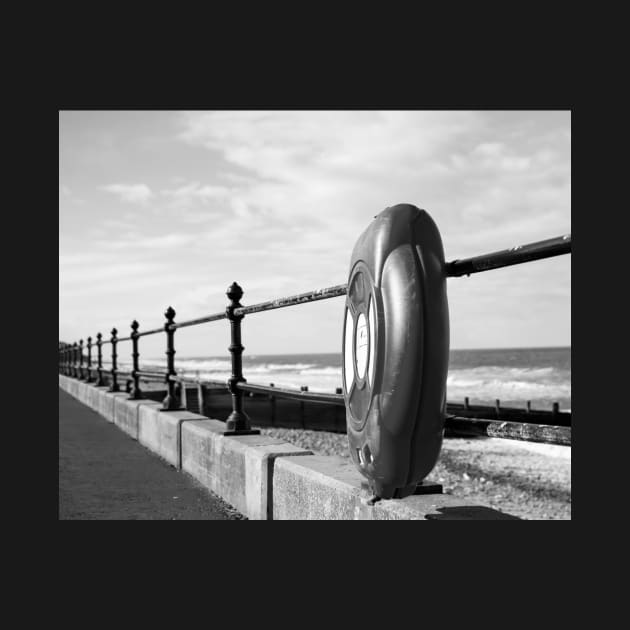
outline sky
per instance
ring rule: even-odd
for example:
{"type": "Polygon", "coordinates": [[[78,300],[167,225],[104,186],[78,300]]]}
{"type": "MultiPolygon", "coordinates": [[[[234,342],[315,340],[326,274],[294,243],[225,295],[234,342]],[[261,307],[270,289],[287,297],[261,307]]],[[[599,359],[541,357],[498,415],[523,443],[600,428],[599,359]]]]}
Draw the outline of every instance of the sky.
{"type": "MultiPolygon", "coordinates": [[[[347,282],[352,247],[377,212],[398,203],[411,203],[429,212],[440,230],[447,261],[571,233],[571,113],[565,111],[238,111],[59,111],[59,339],[70,343],[100,332],[108,339],[114,326],[120,336],[127,336],[134,317],[144,329],[162,326],[166,307],[173,306],[179,321],[225,310],[227,287],[235,280],[244,289],[244,305],[347,282]]],[[[450,318],[450,344],[452,349],[560,346],[571,345],[571,256],[566,255],[447,281],[450,318]]],[[[242,323],[243,344],[249,354],[341,352],[344,298],[339,298],[247,316],[242,323]]],[[[227,356],[229,322],[221,321],[177,330],[174,343],[179,356],[227,356]]],[[[140,339],[142,357],[160,357],[164,351],[164,334],[140,339]]]]}

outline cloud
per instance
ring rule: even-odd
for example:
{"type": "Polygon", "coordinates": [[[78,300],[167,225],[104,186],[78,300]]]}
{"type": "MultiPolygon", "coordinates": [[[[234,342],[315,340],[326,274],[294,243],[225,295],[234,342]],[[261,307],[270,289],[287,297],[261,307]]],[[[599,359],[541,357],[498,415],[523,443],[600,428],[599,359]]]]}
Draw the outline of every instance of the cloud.
{"type": "Polygon", "coordinates": [[[197,200],[204,202],[211,200],[224,199],[228,197],[231,193],[231,189],[224,186],[212,185],[202,185],[198,182],[192,182],[175,189],[166,189],[159,192],[166,197],[176,201],[187,203],[197,200]]]}
{"type": "Polygon", "coordinates": [[[123,201],[131,203],[145,203],[150,200],[153,196],[151,189],[145,184],[141,183],[142,184],[112,184],[100,187],[102,188],[100,189],[120,196],[123,201]]]}

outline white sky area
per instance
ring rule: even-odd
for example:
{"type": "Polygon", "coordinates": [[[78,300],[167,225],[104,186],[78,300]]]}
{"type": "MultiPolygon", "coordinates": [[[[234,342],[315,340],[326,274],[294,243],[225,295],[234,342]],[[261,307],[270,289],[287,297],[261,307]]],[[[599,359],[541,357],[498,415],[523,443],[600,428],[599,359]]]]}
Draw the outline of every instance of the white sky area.
{"type": "MultiPolygon", "coordinates": [[[[145,330],[163,325],[165,309],[172,304],[180,321],[224,310],[226,288],[235,280],[244,288],[243,305],[343,283],[347,280],[351,251],[358,237],[378,212],[396,203],[410,203],[428,211],[440,229],[447,261],[571,233],[571,124],[570,111],[62,111],[59,120],[59,340],[72,342],[100,332],[108,339],[113,326],[126,337],[134,317],[145,330]]],[[[447,281],[451,331],[451,349],[571,345],[571,256],[566,255],[447,281]]],[[[341,352],[344,297],[247,316],[241,325],[246,354],[341,352]]],[[[178,330],[174,341],[178,356],[228,356],[229,322],[221,321],[178,330]]],[[[164,334],[140,338],[141,357],[164,356],[164,334]]],[[[119,359],[127,358],[128,349],[119,344],[119,359]]]]}

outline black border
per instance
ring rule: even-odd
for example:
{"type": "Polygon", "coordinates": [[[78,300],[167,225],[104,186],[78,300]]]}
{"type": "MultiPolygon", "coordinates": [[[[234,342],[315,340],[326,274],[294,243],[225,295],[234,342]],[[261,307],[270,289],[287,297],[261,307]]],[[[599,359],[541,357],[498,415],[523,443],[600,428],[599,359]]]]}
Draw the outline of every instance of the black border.
{"type": "MultiPolygon", "coordinates": [[[[282,60],[281,72],[260,72],[262,61],[226,64],[224,54],[216,61],[209,52],[195,68],[180,66],[175,60],[163,65],[159,55],[138,74],[138,64],[118,75],[123,63],[111,58],[98,59],[86,73],[76,49],[62,56],[60,67],[62,78],[57,89],[57,110],[82,109],[477,109],[557,109],[575,111],[568,51],[538,63],[525,52],[520,59],[508,59],[508,69],[499,67],[497,50],[489,59],[490,66],[460,50],[457,64],[442,66],[434,58],[445,53],[444,49],[433,50],[429,59],[418,50],[407,65],[384,59],[372,66],[371,61],[387,45],[376,43],[377,52],[363,60],[341,58],[334,73],[334,64],[305,63],[301,72],[293,73],[287,69],[288,50],[275,60],[282,60]]],[[[530,528],[526,530],[494,529],[490,533],[483,522],[469,523],[459,536],[442,524],[427,530],[408,521],[400,531],[354,527],[351,532],[312,523],[262,525],[263,531],[240,522],[234,527],[203,529],[208,549],[200,552],[181,532],[158,531],[150,543],[145,538],[151,531],[144,526],[137,539],[126,530],[111,540],[112,529],[103,532],[111,550],[129,539],[145,550],[174,543],[174,552],[200,562],[203,557],[217,572],[246,561],[250,553],[258,567],[287,566],[280,558],[305,568],[332,559],[334,572],[345,574],[358,563],[351,550],[367,549],[371,574],[378,576],[378,566],[385,556],[394,566],[400,562],[409,567],[420,567],[440,579],[456,580],[459,591],[464,577],[488,564],[521,571],[534,570],[539,578],[547,569],[538,562],[552,561],[554,568],[569,562],[567,529],[530,528]]],[[[54,228],[49,198],[36,203],[37,222],[50,229],[37,229],[35,248],[41,261],[54,257],[52,237],[54,228]]],[[[27,309],[33,314],[31,330],[40,330],[44,305],[54,298],[41,295],[54,283],[36,270],[37,291],[26,292],[27,309]]],[[[579,368],[573,372],[579,386],[574,387],[578,422],[605,423],[600,413],[588,407],[587,393],[592,383],[580,382],[587,368],[579,368]]],[[[51,454],[49,471],[52,478],[56,466],[52,453],[56,433],[49,418],[45,418],[48,437],[42,443],[51,454]]],[[[599,278],[578,262],[577,276],[584,285],[598,286],[599,278]]],[[[68,550],[77,536],[76,526],[59,525],[68,550]]],[[[579,306],[576,310],[588,318],[594,302],[580,299],[579,292],[573,294],[579,306]]],[[[93,543],[96,532],[85,531],[78,548],[93,543]]],[[[48,513],[54,518],[55,490],[51,483],[48,513]]],[[[588,365],[587,349],[579,351],[580,365],[588,365]]],[[[155,566],[155,557],[142,552],[139,556],[155,566]]],[[[47,196],[48,186],[41,185],[34,192],[47,196]]],[[[41,121],[48,130],[49,117],[47,108],[41,121]]],[[[222,580],[229,591],[229,569],[222,580]]],[[[573,195],[574,204],[583,205],[583,198],[573,195]]],[[[409,53],[409,46],[400,50],[400,58],[409,53]]],[[[128,548],[127,553],[138,554],[138,547],[128,548]]],[[[46,376],[43,400],[50,383],[46,376]]],[[[578,515],[584,519],[587,511],[581,508],[578,515]]],[[[581,486],[577,495],[587,494],[581,486]]],[[[578,211],[572,217],[580,221],[578,211]]]]}

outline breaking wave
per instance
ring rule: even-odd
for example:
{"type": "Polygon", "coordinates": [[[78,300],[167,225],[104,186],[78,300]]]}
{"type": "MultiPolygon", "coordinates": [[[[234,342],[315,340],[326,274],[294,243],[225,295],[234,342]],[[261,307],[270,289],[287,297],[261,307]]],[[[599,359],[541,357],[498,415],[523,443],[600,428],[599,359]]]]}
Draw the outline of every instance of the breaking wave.
{"type": "MultiPolygon", "coordinates": [[[[447,381],[447,399],[456,403],[468,397],[472,404],[493,404],[496,398],[505,406],[523,406],[529,400],[534,408],[549,408],[552,402],[559,402],[561,409],[571,409],[571,369],[564,364],[560,367],[544,366],[474,365],[469,367],[454,367],[449,370],[447,381]]],[[[339,355],[295,355],[295,361],[288,355],[283,355],[274,361],[272,357],[243,357],[243,373],[248,382],[267,385],[272,382],[279,387],[297,388],[307,385],[311,391],[333,392],[342,385],[342,373],[339,355]]],[[[202,379],[225,382],[231,375],[231,363],[229,358],[176,358],[175,365],[177,372],[202,379]]],[[[148,359],[140,362],[142,366],[151,369],[166,369],[165,359],[148,359]]]]}

